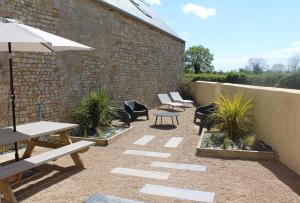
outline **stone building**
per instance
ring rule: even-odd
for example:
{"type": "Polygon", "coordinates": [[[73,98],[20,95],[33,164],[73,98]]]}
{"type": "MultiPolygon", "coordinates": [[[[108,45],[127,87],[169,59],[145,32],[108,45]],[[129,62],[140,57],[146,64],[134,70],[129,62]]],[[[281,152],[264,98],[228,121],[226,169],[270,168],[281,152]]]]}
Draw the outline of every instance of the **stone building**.
{"type": "MultiPolygon", "coordinates": [[[[67,121],[70,117],[72,111],[82,98],[92,90],[105,89],[119,102],[126,99],[137,99],[151,107],[157,103],[156,93],[172,91],[177,87],[177,80],[183,71],[185,43],[159,17],[144,0],[0,0],[0,15],[9,16],[20,20],[24,23],[95,48],[95,50],[87,52],[80,51],[53,53],[14,53],[14,59],[13,63],[15,78],[17,121],[20,123],[36,121],[38,115],[42,112],[42,118],[46,120],[67,121]]],[[[0,126],[6,126],[11,123],[9,101],[9,79],[6,53],[0,53],[0,126]]]]}

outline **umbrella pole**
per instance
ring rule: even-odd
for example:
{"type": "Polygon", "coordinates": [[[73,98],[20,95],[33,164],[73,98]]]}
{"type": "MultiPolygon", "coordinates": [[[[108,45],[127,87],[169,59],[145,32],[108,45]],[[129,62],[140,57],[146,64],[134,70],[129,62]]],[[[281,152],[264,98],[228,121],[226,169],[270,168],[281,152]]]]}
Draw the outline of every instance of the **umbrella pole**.
{"type": "MultiPolygon", "coordinates": [[[[15,96],[14,91],[13,74],[12,59],[12,55],[11,44],[9,41],[8,45],[9,57],[9,62],[10,80],[10,95],[12,107],[13,125],[13,131],[16,132],[16,121],[15,104],[15,96]]],[[[15,160],[18,161],[19,159],[18,147],[18,143],[16,142],[14,143],[15,147],[15,160]]]]}

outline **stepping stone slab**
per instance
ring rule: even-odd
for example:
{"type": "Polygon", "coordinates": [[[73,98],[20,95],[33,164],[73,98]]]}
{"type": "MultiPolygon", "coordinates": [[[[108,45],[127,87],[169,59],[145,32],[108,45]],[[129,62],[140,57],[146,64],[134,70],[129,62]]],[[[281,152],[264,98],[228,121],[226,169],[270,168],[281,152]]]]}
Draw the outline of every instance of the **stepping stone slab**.
{"type": "Polygon", "coordinates": [[[87,199],[84,203],[143,203],[145,202],[131,200],[127,199],[125,199],[118,197],[107,195],[100,193],[95,193],[87,199]]]}
{"type": "Polygon", "coordinates": [[[162,158],[167,158],[172,154],[168,153],[154,152],[150,151],[134,150],[127,150],[122,153],[124,154],[130,155],[143,156],[153,157],[162,158]]]}
{"type": "Polygon", "coordinates": [[[143,137],[139,139],[135,142],[133,143],[136,145],[140,145],[144,146],[154,139],[155,137],[156,136],[148,135],[144,135],[143,137]]]}
{"type": "Polygon", "coordinates": [[[164,145],[164,147],[171,148],[177,148],[177,147],[183,139],[182,137],[174,137],[170,138],[168,142],[164,145]]]}
{"type": "Polygon", "coordinates": [[[157,179],[166,180],[168,179],[170,175],[169,173],[153,171],[140,170],[127,168],[115,168],[111,170],[111,173],[113,173],[125,175],[140,177],[147,178],[157,179]]]}
{"type": "Polygon", "coordinates": [[[210,192],[206,192],[194,190],[176,188],[156,185],[146,184],[140,191],[141,193],[154,195],[159,196],[175,198],[183,200],[187,200],[205,202],[212,203],[214,200],[215,193],[210,192]]]}
{"type": "Polygon", "coordinates": [[[163,162],[155,161],[151,163],[151,166],[154,167],[169,168],[173,169],[186,170],[200,172],[202,172],[206,170],[206,166],[190,164],[175,163],[165,162],[163,162]]]}

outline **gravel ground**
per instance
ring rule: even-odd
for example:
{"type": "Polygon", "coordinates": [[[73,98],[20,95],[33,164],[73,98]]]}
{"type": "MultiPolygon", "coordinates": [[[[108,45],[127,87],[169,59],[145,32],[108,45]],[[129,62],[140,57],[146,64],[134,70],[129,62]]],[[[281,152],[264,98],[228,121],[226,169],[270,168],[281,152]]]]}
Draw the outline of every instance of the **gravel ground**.
{"type": "MultiPolygon", "coordinates": [[[[138,121],[133,123],[134,128],[127,135],[122,137],[108,147],[92,147],[88,152],[81,155],[86,169],[80,170],[74,167],[70,157],[65,157],[38,168],[41,171],[29,179],[13,186],[17,198],[22,202],[81,202],[96,192],[147,202],[188,202],[169,198],[165,198],[138,193],[145,184],[155,184],[174,187],[192,189],[216,193],[215,202],[275,202],[300,203],[300,176],[296,174],[280,163],[271,161],[261,162],[200,158],[195,156],[197,142],[199,138],[197,134],[198,129],[193,123],[193,116],[194,108],[189,108],[181,114],[179,119],[180,125],[175,129],[167,125],[159,128],[153,127],[155,117],[151,114],[157,110],[151,110],[150,121],[138,121]],[[113,174],[109,172],[116,167],[122,167],[167,172],[171,174],[168,180],[157,180],[113,174]],[[203,173],[150,167],[151,161],[161,161],[196,164],[201,164],[207,166],[207,170],[203,173]],[[127,149],[136,149],[172,153],[168,159],[143,157],[121,154],[127,149]],[[170,137],[179,135],[185,137],[177,149],[167,149],[163,147],[170,137]],[[131,144],[145,134],[155,135],[157,137],[145,146],[136,146],[131,144]]],[[[45,149],[37,148],[34,153],[41,153],[45,149]]],[[[166,124],[171,122],[167,118],[162,121],[166,124]]]]}

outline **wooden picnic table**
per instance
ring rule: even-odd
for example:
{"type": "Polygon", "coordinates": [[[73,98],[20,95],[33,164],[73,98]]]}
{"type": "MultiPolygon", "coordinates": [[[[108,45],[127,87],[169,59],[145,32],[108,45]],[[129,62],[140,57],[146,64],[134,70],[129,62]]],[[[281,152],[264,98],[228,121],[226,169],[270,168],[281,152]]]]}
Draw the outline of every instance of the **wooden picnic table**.
{"type": "Polygon", "coordinates": [[[82,153],[88,150],[89,147],[95,144],[94,142],[85,141],[81,141],[73,144],[67,133],[69,129],[70,130],[78,127],[78,124],[63,123],[46,121],[41,121],[17,126],[17,132],[13,132],[11,127],[0,129],[0,146],[11,144],[17,142],[21,142],[26,144],[27,146],[22,158],[23,160],[18,161],[4,166],[0,166],[0,190],[4,195],[6,199],[12,202],[16,202],[16,200],[9,185],[10,180],[14,178],[14,176],[19,176],[20,173],[61,157],[66,155],[70,155],[75,165],[84,169],[84,165],[80,158],[79,153],[82,153]],[[52,134],[59,134],[62,142],[56,142],[45,140],[39,139],[40,137],[49,135],[52,134]],[[31,157],[33,150],[37,146],[55,149],[35,156],[31,157]]]}
{"type": "Polygon", "coordinates": [[[41,122],[36,122],[20,125],[17,126],[17,132],[13,132],[11,127],[0,129],[0,146],[3,145],[10,144],[12,143],[39,137],[43,136],[62,132],[70,130],[78,127],[78,124],[63,123],[47,121],[39,121],[41,122]]]}
{"type": "MultiPolygon", "coordinates": [[[[21,142],[26,144],[27,146],[22,158],[26,158],[30,157],[35,147],[37,146],[49,148],[58,148],[68,144],[72,143],[67,133],[69,129],[70,130],[78,127],[78,124],[64,123],[45,121],[36,122],[20,125],[17,126],[17,132],[13,132],[11,127],[5,128],[0,130],[0,146],[11,144],[15,142],[21,142]],[[39,140],[40,137],[52,134],[56,134],[57,132],[60,136],[63,143],[59,143],[48,141],[43,141],[39,140]]],[[[78,155],[78,154],[72,155],[73,162],[77,165],[83,167],[83,164],[78,155]]]]}

